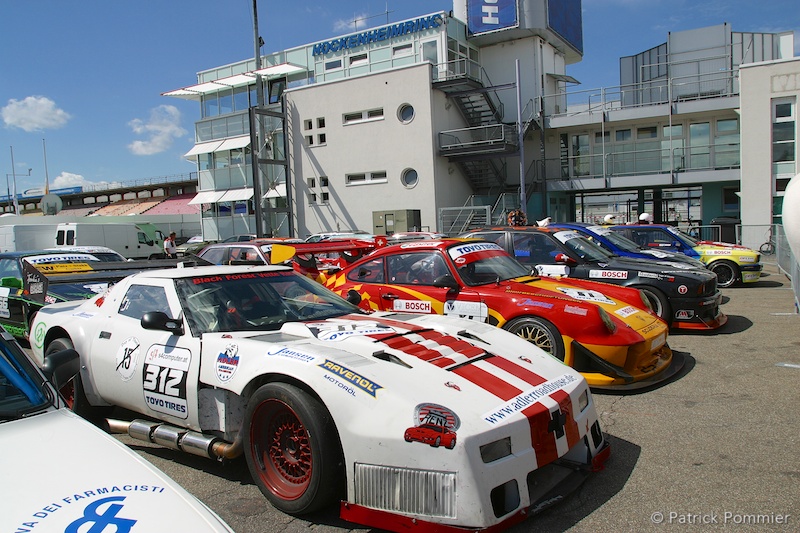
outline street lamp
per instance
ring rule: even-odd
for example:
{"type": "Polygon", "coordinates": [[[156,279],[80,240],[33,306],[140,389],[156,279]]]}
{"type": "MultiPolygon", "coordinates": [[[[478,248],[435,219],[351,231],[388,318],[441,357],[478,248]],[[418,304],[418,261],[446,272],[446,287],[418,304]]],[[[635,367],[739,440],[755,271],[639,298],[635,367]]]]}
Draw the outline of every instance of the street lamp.
{"type": "MultiPolygon", "coordinates": [[[[6,173],[7,188],[8,202],[8,207],[12,206],[11,190],[9,182],[9,176],[13,176],[14,180],[14,192],[16,197],[16,173],[10,173],[12,174],[6,173]]],[[[27,174],[23,176],[30,177],[32,169],[29,167],[27,174]]],[[[14,210],[14,214],[18,214],[15,208],[14,210]]]]}

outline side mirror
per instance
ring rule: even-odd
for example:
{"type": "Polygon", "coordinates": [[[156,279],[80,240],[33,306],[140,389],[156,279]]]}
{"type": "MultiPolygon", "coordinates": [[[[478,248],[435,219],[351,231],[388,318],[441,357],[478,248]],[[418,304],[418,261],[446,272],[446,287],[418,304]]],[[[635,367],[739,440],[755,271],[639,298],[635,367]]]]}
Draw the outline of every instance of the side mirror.
{"type": "Polygon", "coordinates": [[[79,354],[73,349],[68,349],[46,355],[41,370],[49,381],[59,390],[77,375],[80,369],[80,361],[79,354]]]}
{"type": "Polygon", "coordinates": [[[563,264],[569,266],[574,266],[578,264],[576,260],[569,256],[563,253],[558,253],[555,257],[555,261],[560,264],[563,264]]]}
{"type": "Polygon", "coordinates": [[[166,331],[179,336],[184,334],[183,324],[182,320],[169,317],[166,313],[159,311],[151,311],[153,312],[148,312],[143,315],[140,322],[142,328],[148,330],[155,330],[166,331]]]}
{"type": "Polygon", "coordinates": [[[456,290],[460,289],[460,286],[452,275],[448,273],[449,274],[444,274],[436,278],[433,282],[433,286],[443,288],[447,288],[451,290],[456,290]]]}
{"type": "Polygon", "coordinates": [[[356,291],[352,289],[348,291],[346,298],[347,301],[355,305],[359,305],[361,303],[362,299],[360,294],[356,291]]]}

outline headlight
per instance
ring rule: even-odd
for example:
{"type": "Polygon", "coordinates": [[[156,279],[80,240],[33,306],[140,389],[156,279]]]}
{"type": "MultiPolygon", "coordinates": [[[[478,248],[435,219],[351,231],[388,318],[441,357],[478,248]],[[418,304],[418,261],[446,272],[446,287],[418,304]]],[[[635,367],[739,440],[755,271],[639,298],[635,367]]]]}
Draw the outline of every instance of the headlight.
{"type": "Polygon", "coordinates": [[[606,311],[602,308],[598,307],[599,314],[601,319],[606,327],[610,333],[615,333],[617,328],[616,325],[606,311]]]}
{"type": "Polygon", "coordinates": [[[644,292],[645,291],[639,290],[639,294],[642,301],[646,309],[647,308],[650,312],[654,311],[652,304],[649,299],[644,292]]]}

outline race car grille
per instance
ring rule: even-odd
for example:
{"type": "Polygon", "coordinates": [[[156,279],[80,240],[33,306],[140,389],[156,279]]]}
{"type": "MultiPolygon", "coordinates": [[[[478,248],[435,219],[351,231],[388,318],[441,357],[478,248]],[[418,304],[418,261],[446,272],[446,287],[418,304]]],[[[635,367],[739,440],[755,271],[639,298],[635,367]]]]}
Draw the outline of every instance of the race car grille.
{"type": "Polygon", "coordinates": [[[400,513],[419,514],[445,518],[456,518],[456,472],[434,471],[355,463],[355,502],[366,507],[400,513]]]}

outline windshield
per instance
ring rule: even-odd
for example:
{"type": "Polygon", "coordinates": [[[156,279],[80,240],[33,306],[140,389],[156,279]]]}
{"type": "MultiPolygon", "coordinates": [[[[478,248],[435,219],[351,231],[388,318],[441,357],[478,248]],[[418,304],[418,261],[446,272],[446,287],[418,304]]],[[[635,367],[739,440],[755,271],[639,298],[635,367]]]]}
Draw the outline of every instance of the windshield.
{"type": "Polygon", "coordinates": [[[332,318],[363,311],[327,289],[315,281],[291,270],[266,272],[253,272],[204,277],[175,279],[176,289],[191,329],[195,335],[211,332],[254,330],[277,330],[286,322],[317,320],[332,318]]]}
{"type": "Polygon", "coordinates": [[[4,341],[0,343],[0,421],[14,420],[20,418],[34,410],[41,408],[50,402],[43,391],[49,391],[42,378],[24,354],[13,341],[7,338],[7,333],[3,332],[4,341]]]}
{"type": "Polygon", "coordinates": [[[531,270],[521,264],[513,258],[498,245],[493,243],[471,243],[454,246],[448,249],[448,253],[455,264],[457,272],[463,283],[469,286],[478,286],[531,275],[531,270]]]}
{"type": "Polygon", "coordinates": [[[692,237],[688,234],[674,227],[670,227],[669,231],[685,242],[683,243],[693,248],[699,246],[699,242],[692,237]]]}
{"type": "MultiPolygon", "coordinates": [[[[620,234],[610,230],[590,228],[588,229],[602,236],[618,248],[625,251],[638,253],[641,252],[641,248],[634,242],[620,234]]],[[[591,240],[591,236],[587,238],[591,240]]]]}
{"type": "Polygon", "coordinates": [[[574,255],[578,256],[581,260],[589,262],[600,262],[609,260],[613,255],[581,235],[574,231],[563,231],[555,233],[555,237],[569,249],[574,255]]]}

